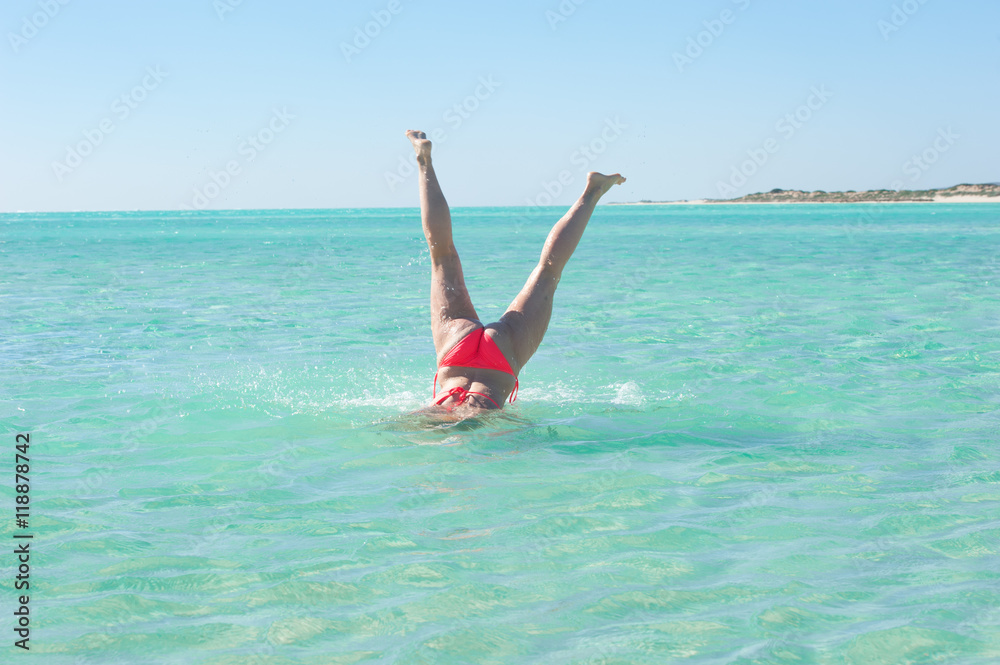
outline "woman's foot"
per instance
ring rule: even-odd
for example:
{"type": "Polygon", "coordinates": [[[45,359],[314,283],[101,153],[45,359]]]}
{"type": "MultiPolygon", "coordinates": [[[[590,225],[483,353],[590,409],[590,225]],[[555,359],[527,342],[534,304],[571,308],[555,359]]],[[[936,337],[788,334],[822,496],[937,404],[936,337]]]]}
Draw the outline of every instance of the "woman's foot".
{"type": "Polygon", "coordinates": [[[407,130],[406,135],[414,146],[418,163],[425,165],[430,162],[431,156],[432,142],[428,140],[424,132],[415,130],[407,130]]]}
{"type": "Polygon", "coordinates": [[[619,174],[606,175],[595,172],[589,172],[588,177],[585,195],[595,196],[599,199],[610,190],[613,186],[624,184],[627,180],[619,174]]]}

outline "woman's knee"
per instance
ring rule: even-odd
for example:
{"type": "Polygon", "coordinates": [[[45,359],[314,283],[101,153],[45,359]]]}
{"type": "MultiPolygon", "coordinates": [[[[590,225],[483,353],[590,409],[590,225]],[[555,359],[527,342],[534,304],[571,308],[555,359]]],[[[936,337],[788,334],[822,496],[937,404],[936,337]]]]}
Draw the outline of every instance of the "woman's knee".
{"type": "Polygon", "coordinates": [[[541,285],[554,287],[560,281],[564,265],[549,258],[543,257],[536,268],[536,281],[541,285]]]}

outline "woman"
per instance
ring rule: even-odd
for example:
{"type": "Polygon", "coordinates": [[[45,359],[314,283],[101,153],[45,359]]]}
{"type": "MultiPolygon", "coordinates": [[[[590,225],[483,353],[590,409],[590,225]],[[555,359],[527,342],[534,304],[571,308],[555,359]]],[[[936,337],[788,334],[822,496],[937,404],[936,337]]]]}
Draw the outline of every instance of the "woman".
{"type": "Polygon", "coordinates": [[[423,132],[411,130],[405,133],[414,146],[419,166],[419,186],[423,229],[429,246],[432,266],[431,304],[432,330],[439,370],[434,381],[434,404],[462,416],[472,416],[481,410],[500,409],[505,400],[515,401],[518,386],[517,375],[540,345],[551,316],[553,296],[564,268],[576,247],[599,200],[614,186],[626,182],[621,175],[589,174],[585,192],[569,211],[552,229],[543,248],[539,263],[520,292],[498,322],[485,325],[480,321],[468,294],[459,257],[453,242],[450,211],[435,174],[431,157],[432,144],[423,132]],[[436,389],[439,380],[441,393],[436,389]]]}

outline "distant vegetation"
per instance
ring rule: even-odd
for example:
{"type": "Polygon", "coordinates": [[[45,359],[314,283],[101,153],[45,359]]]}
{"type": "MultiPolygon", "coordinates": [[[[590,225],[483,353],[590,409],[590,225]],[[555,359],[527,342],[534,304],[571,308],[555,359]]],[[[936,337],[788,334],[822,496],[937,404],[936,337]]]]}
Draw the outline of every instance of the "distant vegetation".
{"type": "Polygon", "coordinates": [[[860,192],[850,191],[845,192],[805,191],[774,189],[767,193],[758,193],[727,201],[735,203],[746,202],[778,203],[801,202],[835,203],[876,202],[929,202],[945,200],[956,197],[977,197],[986,200],[995,199],[1000,203],[1000,185],[994,184],[973,185],[964,184],[946,189],[918,190],[877,190],[860,192]]]}
{"type": "MultiPolygon", "coordinates": [[[[877,190],[858,192],[851,190],[844,192],[827,192],[822,190],[810,192],[795,190],[774,189],[766,193],[758,193],[730,200],[715,199],[692,201],[661,201],[641,200],[638,204],[718,204],[741,203],[866,203],[917,202],[946,202],[950,199],[965,201],[1000,202],[1000,183],[974,185],[964,184],[945,189],[913,190],[877,190]]],[[[617,202],[609,205],[624,205],[617,202]]]]}

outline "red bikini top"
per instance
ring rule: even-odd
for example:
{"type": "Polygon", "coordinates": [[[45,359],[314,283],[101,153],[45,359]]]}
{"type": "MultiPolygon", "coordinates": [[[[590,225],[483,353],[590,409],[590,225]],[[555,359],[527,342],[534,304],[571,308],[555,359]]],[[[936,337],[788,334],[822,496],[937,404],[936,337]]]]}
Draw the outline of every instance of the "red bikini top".
{"type": "MultiPolygon", "coordinates": [[[[518,381],[509,363],[503,353],[492,339],[485,334],[486,328],[479,328],[466,336],[447,353],[440,363],[438,367],[461,367],[496,370],[515,376],[515,386],[510,396],[509,402],[514,403],[518,389],[518,381]]],[[[433,393],[436,398],[436,387],[437,375],[435,373],[433,393]]]]}

